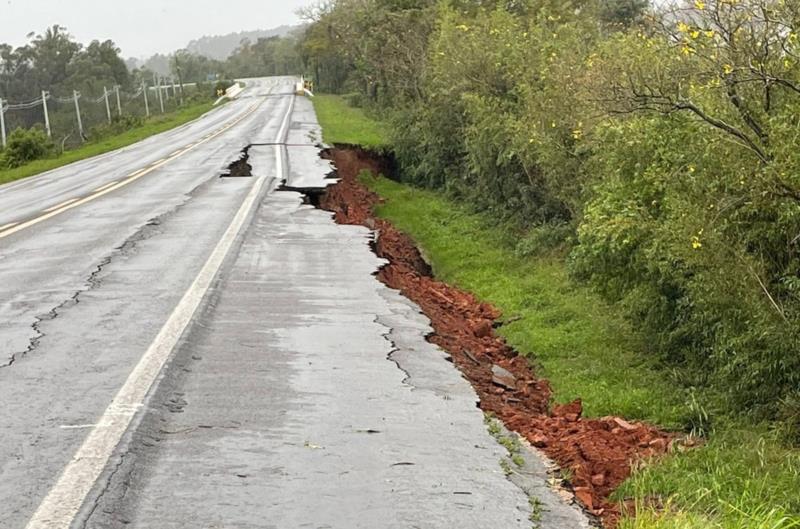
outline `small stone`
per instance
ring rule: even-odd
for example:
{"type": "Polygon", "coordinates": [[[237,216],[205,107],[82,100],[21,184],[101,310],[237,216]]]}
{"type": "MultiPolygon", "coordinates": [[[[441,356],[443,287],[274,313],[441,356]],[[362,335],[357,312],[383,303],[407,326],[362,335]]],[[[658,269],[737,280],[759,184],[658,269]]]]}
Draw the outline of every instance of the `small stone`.
{"type": "Polygon", "coordinates": [[[530,441],[533,446],[539,448],[543,448],[547,446],[549,442],[549,440],[545,435],[541,434],[535,434],[530,441]]]}
{"type": "Polygon", "coordinates": [[[604,474],[600,473],[600,474],[593,475],[591,479],[591,482],[594,486],[601,487],[606,484],[605,483],[606,479],[604,474]]]}
{"type": "Polygon", "coordinates": [[[666,439],[662,438],[657,438],[650,441],[649,446],[660,452],[665,452],[667,449],[668,443],[666,439]]]}
{"type": "Polygon", "coordinates": [[[490,321],[486,320],[482,320],[473,326],[473,334],[478,338],[484,338],[490,336],[492,332],[492,325],[490,321]]]}
{"type": "Polygon", "coordinates": [[[617,417],[616,416],[613,420],[615,423],[625,430],[629,431],[637,429],[637,427],[621,418],[617,417]]]}
{"type": "Polygon", "coordinates": [[[582,414],[582,403],[581,399],[577,399],[570,403],[554,407],[553,415],[563,417],[570,422],[575,422],[582,414]]]}
{"type": "Polygon", "coordinates": [[[492,369],[492,382],[496,385],[509,390],[515,390],[517,381],[516,377],[510,372],[504,368],[496,364],[493,364],[492,369]]]}
{"type": "Polygon", "coordinates": [[[592,510],[594,509],[593,497],[590,490],[585,487],[576,487],[574,490],[575,497],[582,503],[586,506],[587,509],[592,510]]]}

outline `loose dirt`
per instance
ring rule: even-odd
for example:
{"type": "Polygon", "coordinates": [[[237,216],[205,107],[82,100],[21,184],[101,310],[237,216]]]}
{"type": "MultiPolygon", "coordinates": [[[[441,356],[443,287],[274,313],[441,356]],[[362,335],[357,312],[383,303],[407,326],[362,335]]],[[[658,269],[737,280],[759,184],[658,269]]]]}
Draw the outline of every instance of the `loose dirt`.
{"type": "Polygon", "coordinates": [[[510,429],[519,433],[566,470],[576,499],[592,514],[598,516],[606,527],[613,528],[617,525],[622,507],[609,499],[612,492],[630,475],[633,463],[664,454],[671,449],[674,437],[642,422],[629,422],[619,417],[583,418],[581,400],[565,405],[551,407],[552,391],[547,381],[536,376],[529,361],[507,345],[504,339],[495,333],[495,326],[501,316],[500,311],[469,293],[433,278],[431,270],[412,240],[386,220],[375,218],[372,209],[382,199],[359,182],[358,175],[365,170],[377,174],[386,173],[388,162],[355,147],[328,150],[325,155],[334,161],[340,180],[321,197],[320,207],[334,213],[337,223],[363,225],[377,231],[376,253],[390,262],[377,273],[380,280],[418,304],[431,321],[435,333],[428,338],[450,354],[455,364],[471,382],[479,396],[481,410],[495,414],[510,429]]]}

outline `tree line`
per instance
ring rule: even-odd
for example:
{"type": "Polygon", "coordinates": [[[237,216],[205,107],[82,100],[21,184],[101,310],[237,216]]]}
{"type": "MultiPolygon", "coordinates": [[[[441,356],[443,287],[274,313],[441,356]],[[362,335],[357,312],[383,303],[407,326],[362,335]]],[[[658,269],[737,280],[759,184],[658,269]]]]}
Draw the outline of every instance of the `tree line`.
{"type": "Polygon", "coordinates": [[[305,69],[322,91],[347,94],[352,102],[372,109],[392,124],[392,145],[403,181],[439,189],[513,227],[519,235],[518,253],[564,255],[574,277],[590,284],[626,312],[660,360],[688,388],[706,388],[708,411],[732,411],[800,427],[800,41],[800,4],[783,0],[682,0],[668,5],[638,0],[333,0],[320,3],[305,13],[310,24],[297,44],[305,69]]]}

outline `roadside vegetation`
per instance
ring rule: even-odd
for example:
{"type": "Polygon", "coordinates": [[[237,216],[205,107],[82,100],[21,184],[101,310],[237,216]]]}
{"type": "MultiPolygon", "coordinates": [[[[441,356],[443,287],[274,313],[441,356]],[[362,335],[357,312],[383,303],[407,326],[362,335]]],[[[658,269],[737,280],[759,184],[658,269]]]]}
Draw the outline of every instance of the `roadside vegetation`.
{"type": "Polygon", "coordinates": [[[776,426],[788,442],[800,442],[800,161],[796,144],[800,97],[800,6],[779,0],[735,0],[683,1],[671,8],[653,8],[643,1],[584,1],[574,5],[544,0],[516,2],[438,2],[431,0],[360,2],[339,0],[313,12],[301,49],[320,91],[349,94],[347,100],[383,117],[404,183],[446,191],[454,201],[515,230],[516,252],[532,259],[556,250],[563,254],[571,279],[585,284],[625,315],[648,345],[642,358],[663,364],[687,404],[701,408],[712,424],[727,414],[776,426]]]}
{"type": "Polygon", "coordinates": [[[78,161],[112,151],[132,144],[151,136],[174,128],[196,119],[213,108],[210,101],[184,107],[172,113],[154,116],[147,120],[141,119],[132,124],[127,122],[124,129],[104,136],[99,140],[90,142],[76,149],[67,150],[60,154],[55,154],[55,148],[44,133],[38,129],[24,130],[20,129],[13,131],[9,137],[9,146],[4,150],[0,150],[0,184],[6,183],[38,174],[78,161]]]}
{"type": "MultiPolygon", "coordinates": [[[[643,419],[677,431],[688,431],[705,438],[702,445],[650,465],[642,465],[617,493],[617,498],[635,502],[638,514],[623,520],[622,529],[787,529],[800,527],[800,453],[775,426],[733,413],[710,416],[703,403],[716,399],[714,387],[682,389],[679,373],[653,353],[645,337],[625,316],[625,309],[609,303],[584,282],[571,277],[568,265],[569,246],[562,242],[531,252],[530,241],[521,245],[519,224],[508,220],[499,221],[494,212],[477,211],[457,194],[431,190],[365,174],[362,180],[386,200],[376,212],[415,238],[439,278],[471,291],[502,309],[506,319],[516,320],[499,330],[514,348],[530,356],[540,375],[551,381],[557,402],[567,402],[581,396],[587,416],[618,414],[634,419],[643,419]]],[[[389,144],[388,128],[334,95],[315,100],[327,144],[389,144]]]]}

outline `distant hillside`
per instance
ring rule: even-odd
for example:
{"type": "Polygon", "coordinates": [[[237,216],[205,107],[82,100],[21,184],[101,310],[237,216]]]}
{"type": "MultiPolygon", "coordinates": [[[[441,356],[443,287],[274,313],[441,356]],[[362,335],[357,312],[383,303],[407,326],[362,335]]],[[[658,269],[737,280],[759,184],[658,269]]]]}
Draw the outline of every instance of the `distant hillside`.
{"type": "Polygon", "coordinates": [[[267,38],[277,36],[285,36],[300,27],[298,26],[281,26],[273,29],[267,30],[246,31],[218,36],[205,36],[192,41],[187,45],[186,49],[190,52],[198,55],[202,55],[213,59],[222,60],[226,59],[231,53],[237,49],[243,40],[247,39],[254,43],[260,38],[267,38]]]}

